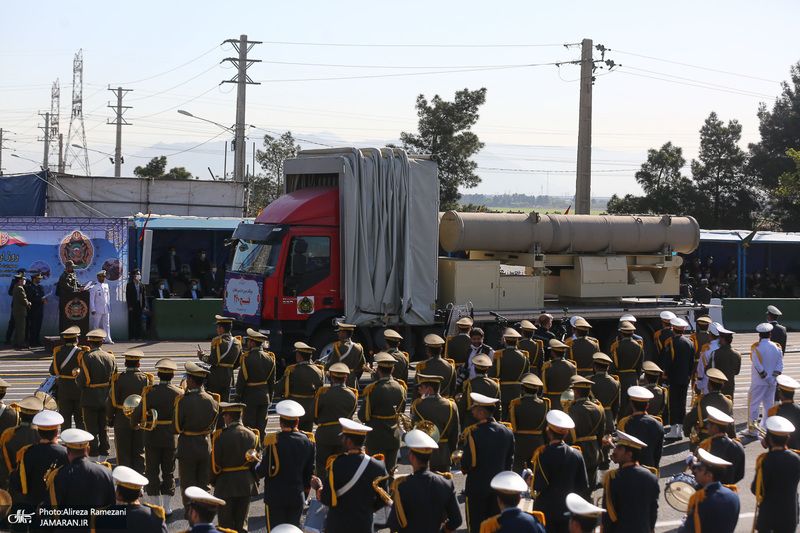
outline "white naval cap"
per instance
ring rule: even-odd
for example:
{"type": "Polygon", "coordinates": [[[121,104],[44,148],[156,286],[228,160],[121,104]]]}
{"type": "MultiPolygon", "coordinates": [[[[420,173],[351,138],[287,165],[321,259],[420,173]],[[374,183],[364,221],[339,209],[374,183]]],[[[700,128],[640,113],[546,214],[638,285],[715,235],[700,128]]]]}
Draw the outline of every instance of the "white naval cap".
{"type": "Polygon", "coordinates": [[[634,436],[619,430],[616,431],[617,437],[617,444],[620,445],[640,449],[647,447],[647,444],[634,436]]]}
{"type": "Polygon", "coordinates": [[[714,455],[702,448],[698,448],[697,451],[698,456],[701,462],[705,463],[707,465],[717,467],[725,467],[730,466],[733,464],[726,460],[721,458],[714,455]]]}
{"type": "Polygon", "coordinates": [[[772,416],[767,419],[765,426],[768,432],[781,436],[784,435],[788,435],[794,432],[796,428],[789,420],[781,416],[772,416]]]}
{"type": "Polygon", "coordinates": [[[731,334],[731,335],[735,333],[734,331],[726,329],[722,324],[718,323],[717,324],[717,329],[720,334],[731,334]]]}
{"type": "Polygon", "coordinates": [[[439,448],[435,440],[429,435],[423,431],[418,429],[413,429],[406,434],[404,439],[407,446],[413,451],[425,454],[430,453],[435,449],[439,448]]]}
{"type": "Polygon", "coordinates": [[[45,431],[57,429],[59,427],[64,423],[64,418],[59,412],[51,410],[45,410],[38,413],[33,417],[32,422],[37,428],[45,431]]]}
{"type": "Polygon", "coordinates": [[[757,326],[757,332],[762,333],[768,332],[772,331],[773,327],[773,325],[769,323],[762,323],[757,326]]]}
{"type": "Polygon", "coordinates": [[[570,513],[586,517],[592,517],[596,518],[606,511],[602,508],[594,505],[584,499],[576,493],[569,493],[566,498],[566,505],[570,513]]]}
{"type": "Polygon", "coordinates": [[[501,400],[498,398],[493,398],[479,393],[471,392],[470,397],[474,405],[481,406],[493,406],[501,400]]]}
{"type": "Polygon", "coordinates": [[[779,388],[790,391],[793,391],[800,388],[800,384],[796,380],[785,374],[781,374],[776,377],[776,381],[779,388]]]}
{"type": "Polygon", "coordinates": [[[124,487],[135,490],[140,489],[149,483],[148,479],[131,468],[124,466],[116,466],[112,472],[112,477],[115,483],[124,487]]]}
{"type": "Polygon", "coordinates": [[[683,319],[679,317],[675,317],[670,319],[670,323],[672,327],[677,328],[685,328],[689,326],[688,322],[687,322],[683,319]]]}
{"type": "Polygon", "coordinates": [[[660,314],[660,318],[664,321],[670,321],[674,318],[676,318],[676,316],[673,312],[669,311],[662,311],[660,314]]]}
{"type": "Polygon", "coordinates": [[[276,411],[279,416],[288,419],[297,419],[305,415],[305,410],[301,404],[293,400],[283,400],[276,405],[276,411]]]}
{"type": "Polygon", "coordinates": [[[654,397],[654,395],[651,391],[644,387],[640,386],[632,386],[627,389],[628,396],[633,400],[640,401],[648,401],[654,397]]]}
{"type": "Polygon", "coordinates": [[[709,333],[710,333],[715,336],[719,336],[720,332],[719,330],[720,324],[716,322],[712,322],[709,326],[708,329],[709,333]]]}
{"type": "Polygon", "coordinates": [[[707,416],[707,420],[713,423],[721,425],[728,425],[733,423],[734,419],[719,409],[713,406],[709,406],[706,408],[707,416]]]}
{"type": "Polygon", "coordinates": [[[70,428],[63,431],[61,435],[61,439],[66,447],[72,449],[82,449],[87,447],[90,442],[94,440],[94,436],[90,432],[75,428],[70,428]]]}
{"type": "Polygon", "coordinates": [[[774,316],[782,316],[782,312],[775,306],[770,304],[767,308],[767,313],[768,313],[774,316]]]}
{"type": "Polygon", "coordinates": [[[524,492],[528,490],[528,486],[521,476],[512,471],[504,471],[495,475],[492,479],[490,483],[491,488],[504,493],[516,494],[524,492]]]}
{"type": "Polygon", "coordinates": [[[546,416],[546,421],[551,429],[559,433],[565,433],[575,428],[575,424],[572,418],[566,413],[560,410],[549,410],[546,416]]]}
{"type": "Polygon", "coordinates": [[[303,530],[297,527],[292,524],[287,523],[283,523],[275,526],[271,528],[271,533],[302,533],[303,530]]]}
{"type": "Polygon", "coordinates": [[[572,316],[569,321],[572,328],[573,327],[574,328],[578,319],[582,319],[583,317],[576,315],[574,316],[572,316]]]}
{"type": "Polygon", "coordinates": [[[184,495],[189,504],[196,504],[215,509],[217,506],[226,505],[225,500],[215,497],[199,487],[195,486],[189,486],[184,491],[184,495]]]}
{"type": "Polygon", "coordinates": [[[634,323],[637,321],[634,315],[630,314],[625,314],[620,317],[619,321],[621,322],[625,321],[629,322],[634,323]]]}
{"type": "Polygon", "coordinates": [[[338,419],[342,429],[342,433],[347,434],[365,435],[371,431],[372,431],[372,428],[354,421],[351,419],[342,417],[338,419]]]}

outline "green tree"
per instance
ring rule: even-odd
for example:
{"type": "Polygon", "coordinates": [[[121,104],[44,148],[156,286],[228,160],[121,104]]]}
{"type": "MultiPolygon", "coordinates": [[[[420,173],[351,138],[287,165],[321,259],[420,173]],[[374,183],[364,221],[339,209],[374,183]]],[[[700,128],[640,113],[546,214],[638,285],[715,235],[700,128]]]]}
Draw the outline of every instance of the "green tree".
{"type": "MultiPolygon", "coordinates": [[[[782,185],[779,180],[787,173],[792,174],[795,164],[787,151],[800,147],[800,61],[791,67],[790,74],[791,80],[782,82],[782,92],[776,99],[770,111],[765,103],[761,103],[758,110],[760,142],[749,144],[750,157],[748,171],[758,182],[764,190],[771,191],[782,185]]],[[[800,231],[800,205],[795,201],[790,201],[790,196],[780,194],[770,198],[769,213],[784,231],[800,231]]]]}
{"type": "Polygon", "coordinates": [[[264,150],[256,150],[256,159],[264,172],[254,178],[251,194],[251,200],[249,205],[248,216],[256,216],[260,210],[283,194],[283,166],[284,160],[295,157],[300,149],[291,132],[287,131],[278,138],[268,135],[264,135],[264,150]]]}
{"type": "Polygon", "coordinates": [[[181,180],[197,179],[188,171],[183,167],[173,167],[170,171],[162,176],[162,178],[167,179],[183,179],[181,180]]]}
{"type": "Polygon", "coordinates": [[[791,204],[800,204],[800,150],[790,149],[785,153],[794,166],[793,170],[782,174],[779,178],[779,186],[774,194],[781,200],[791,204]]]}
{"type": "Polygon", "coordinates": [[[400,133],[404,149],[415,152],[430,154],[439,159],[440,209],[446,210],[455,208],[461,196],[458,191],[459,187],[473,188],[482,181],[475,171],[478,164],[469,159],[481,150],[485,144],[470,129],[479,120],[478,108],[485,103],[486,87],[473,91],[466,89],[456,92],[453,102],[445,101],[436,94],[430,102],[422,95],[418,96],[416,102],[417,114],[419,118],[418,133],[400,133]]]}
{"type": "Polygon", "coordinates": [[[711,112],[700,131],[700,144],[699,159],[692,161],[691,167],[693,178],[701,195],[701,202],[695,212],[701,227],[709,229],[723,229],[752,228],[759,204],[756,192],[749,182],[745,170],[747,159],[746,155],[739,145],[741,138],[742,127],[737,120],[730,120],[727,125],[720,120],[715,112],[711,112]]]}
{"type": "Polygon", "coordinates": [[[159,178],[163,176],[167,163],[167,156],[161,156],[159,157],[155,157],[148,162],[144,167],[138,166],[134,169],[134,175],[138,177],[147,178],[159,178]]]}

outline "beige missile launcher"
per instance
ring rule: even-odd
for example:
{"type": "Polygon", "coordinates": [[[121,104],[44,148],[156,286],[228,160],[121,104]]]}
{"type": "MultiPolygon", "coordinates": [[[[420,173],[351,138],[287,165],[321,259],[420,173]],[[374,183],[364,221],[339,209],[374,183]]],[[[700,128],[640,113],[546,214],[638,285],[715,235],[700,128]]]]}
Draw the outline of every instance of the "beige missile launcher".
{"type": "Polygon", "coordinates": [[[542,306],[545,298],[588,301],[616,301],[623,298],[650,297],[679,293],[679,269],[683,260],[672,252],[691,253],[699,244],[699,226],[693,217],[653,216],[619,216],[464,213],[449,211],[440,217],[439,235],[442,248],[449,252],[467,251],[469,259],[439,258],[440,299],[462,305],[470,301],[475,307],[487,309],[530,309],[542,306]],[[512,265],[513,274],[506,274],[500,265],[512,265]]]}

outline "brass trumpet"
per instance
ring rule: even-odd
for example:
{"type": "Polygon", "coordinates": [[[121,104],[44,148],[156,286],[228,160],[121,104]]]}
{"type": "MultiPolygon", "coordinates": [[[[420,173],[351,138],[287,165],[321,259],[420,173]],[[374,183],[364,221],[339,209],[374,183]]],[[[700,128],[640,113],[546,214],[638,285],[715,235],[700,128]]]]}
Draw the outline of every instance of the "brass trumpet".
{"type": "Polygon", "coordinates": [[[459,449],[457,449],[451,453],[450,460],[451,458],[451,463],[458,465],[460,462],[463,456],[463,451],[459,449]]]}
{"type": "Polygon", "coordinates": [[[81,371],[80,367],[77,367],[72,370],[72,376],[76,378],[81,371]]]}
{"type": "Polygon", "coordinates": [[[403,413],[398,413],[396,419],[397,419],[397,423],[403,433],[407,433],[413,429],[413,425],[410,417],[403,413]]]}
{"type": "Polygon", "coordinates": [[[261,462],[262,458],[260,454],[256,450],[251,448],[246,452],[245,456],[245,460],[249,463],[256,463],[261,462]]]}

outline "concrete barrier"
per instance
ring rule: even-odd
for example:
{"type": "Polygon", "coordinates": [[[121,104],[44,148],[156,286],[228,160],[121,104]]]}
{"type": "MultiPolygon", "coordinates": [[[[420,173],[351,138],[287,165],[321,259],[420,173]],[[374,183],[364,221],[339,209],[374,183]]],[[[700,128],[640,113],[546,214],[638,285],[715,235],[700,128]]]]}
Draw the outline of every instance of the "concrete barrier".
{"type": "Polygon", "coordinates": [[[784,298],[764,299],[750,298],[729,298],[723,300],[723,324],[727,328],[737,332],[754,332],[758,324],[766,321],[766,310],[768,305],[774,305],[783,313],[779,320],[789,331],[800,331],[800,299],[784,298]]]}
{"type": "Polygon", "coordinates": [[[197,300],[174,298],[170,299],[154,299],[152,305],[152,333],[157,340],[192,340],[210,338],[216,335],[215,322],[215,315],[221,315],[223,311],[222,299],[210,298],[197,300]]]}

